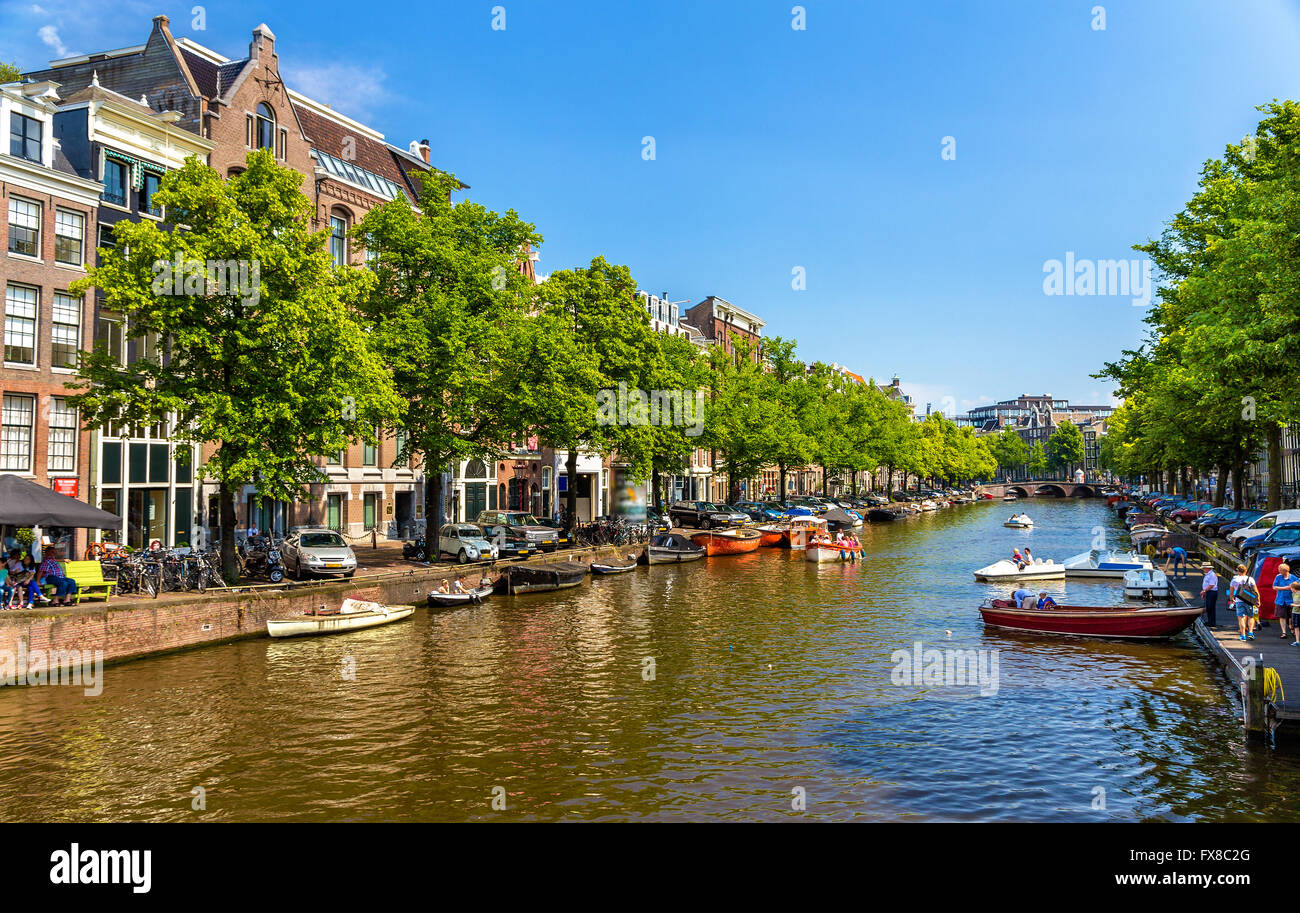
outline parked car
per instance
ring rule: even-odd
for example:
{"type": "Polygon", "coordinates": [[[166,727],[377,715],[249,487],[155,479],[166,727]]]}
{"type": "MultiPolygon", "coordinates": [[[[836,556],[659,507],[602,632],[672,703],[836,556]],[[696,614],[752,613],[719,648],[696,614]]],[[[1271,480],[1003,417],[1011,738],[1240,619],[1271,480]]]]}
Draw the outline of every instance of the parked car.
{"type": "Polygon", "coordinates": [[[474,522],[486,530],[501,547],[497,537],[523,539],[531,550],[555,551],[559,545],[555,528],[542,525],[529,513],[522,511],[496,510],[485,510],[480,512],[474,522]]]}
{"type": "Polygon", "coordinates": [[[539,518],[537,521],[539,525],[549,527],[555,531],[557,548],[563,549],[570,547],[571,541],[567,531],[560,523],[559,518],[539,518]]]}
{"type": "Polygon", "coordinates": [[[1181,508],[1170,513],[1170,518],[1176,521],[1186,523],[1190,522],[1214,507],[1210,502],[1198,501],[1192,502],[1181,508]]]}
{"type": "Polygon", "coordinates": [[[1263,514],[1261,511],[1246,509],[1232,509],[1219,518],[1203,520],[1200,526],[1202,534],[1212,537],[1222,536],[1229,531],[1247,525],[1263,514]]]}
{"type": "Polygon", "coordinates": [[[439,533],[438,548],[439,558],[445,555],[455,557],[461,564],[481,560],[496,560],[499,556],[499,547],[491,543],[480,525],[468,523],[451,523],[443,525],[439,533]]]}
{"type": "Polygon", "coordinates": [[[773,504],[760,502],[746,501],[739,501],[729,506],[732,510],[746,514],[751,520],[763,522],[779,519],[785,516],[783,511],[773,504]]]}
{"type": "Polygon", "coordinates": [[[1219,507],[1206,511],[1190,522],[1192,528],[1200,532],[1204,526],[1212,521],[1216,521],[1226,517],[1233,512],[1231,507],[1219,507]]]}
{"type": "Polygon", "coordinates": [[[705,501],[679,501],[670,506],[669,516],[674,526],[707,529],[715,527],[741,526],[750,522],[750,516],[725,506],[705,501]]]}
{"type": "Polygon", "coordinates": [[[1247,539],[1266,531],[1279,523],[1287,522],[1300,521],[1300,509],[1274,511],[1261,515],[1248,525],[1227,533],[1225,537],[1231,545],[1238,546],[1247,539]]]}
{"type": "MultiPolygon", "coordinates": [[[[1272,585],[1273,581],[1277,575],[1279,565],[1286,563],[1293,569],[1292,573],[1297,573],[1295,569],[1300,567],[1300,546],[1284,546],[1283,547],[1260,550],[1248,561],[1249,573],[1256,581],[1260,596],[1259,610],[1261,619],[1276,618],[1276,592],[1272,585]]],[[[1226,594],[1226,582],[1220,581],[1220,594],[1226,594]]]]}
{"type": "Polygon", "coordinates": [[[281,555],[286,570],[300,580],[311,575],[353,577],[357,568],[357,559],[352,549],[338,532],[328,529],[307,528],[294,531],[281,545],[281,555]]]}
{"type": "Polygon", "coordinates": [[[1264,534],[1246,538],[1240,545],[1240,550],[1243,556],[1248,558],[1258,551],[1266,551],[1300,544],[1300,522],[1293,521],[1276,524],[1264,534]]]}

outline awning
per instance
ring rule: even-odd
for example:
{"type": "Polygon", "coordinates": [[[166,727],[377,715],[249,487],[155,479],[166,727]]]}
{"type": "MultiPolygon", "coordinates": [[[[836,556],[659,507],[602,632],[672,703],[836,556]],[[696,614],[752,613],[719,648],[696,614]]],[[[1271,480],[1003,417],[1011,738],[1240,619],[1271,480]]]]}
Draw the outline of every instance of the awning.
{"type": "Polygon", "coordinates": [[[68,496],[63,495],[16,475],[0,473],[0,524],[27,527],[35,526],[104,529],[116,529],[121,527],[121,517],[68,496]]]}

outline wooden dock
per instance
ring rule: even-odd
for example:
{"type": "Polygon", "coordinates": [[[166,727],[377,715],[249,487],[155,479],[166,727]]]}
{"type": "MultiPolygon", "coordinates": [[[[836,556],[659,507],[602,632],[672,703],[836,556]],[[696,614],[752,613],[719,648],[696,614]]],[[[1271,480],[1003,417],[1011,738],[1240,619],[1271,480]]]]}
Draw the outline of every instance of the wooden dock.
{"type": "MultiPolygon", "coordinates": [[[[1228,584],[1234,569],[1226,568],[1222,556],[1211,554],[1210,558],[1220,579],[1215,629],[1208,628],[1203,617],[1194,624],[1195,633],[1217,658],[1228,676],[1240,687],[1245,728],[1251,736],[1300,738],[1300,647],[1291,647],[1292,637],[1280,638],[1278,624],[1270,621],[1268,627],[1257,629],[1255,641],[1240,640],[1235,612],[1226,604],[1228,584]],[[1280,679],[1280,692],[1267,688],[1265,669],[1275,669],[1280,679]]],[[[1202,573],[1195,567],[1189,569],[1186,577],[1170,577],[1179,602],[1189,605],[1203,605],[1200,595],[1202,573]]]]}

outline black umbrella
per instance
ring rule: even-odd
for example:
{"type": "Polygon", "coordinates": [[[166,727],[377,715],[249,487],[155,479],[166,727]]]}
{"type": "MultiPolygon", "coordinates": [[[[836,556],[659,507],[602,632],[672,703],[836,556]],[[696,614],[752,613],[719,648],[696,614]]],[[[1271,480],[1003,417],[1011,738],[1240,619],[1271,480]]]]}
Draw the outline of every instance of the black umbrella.
{"type": "Polygon", "coordinates": [[[0,474],[0,523],[21,527],[61,527],[103,529],[116,529],[121,527],[121,517],[52,490],[13,474],[0,474]]]}

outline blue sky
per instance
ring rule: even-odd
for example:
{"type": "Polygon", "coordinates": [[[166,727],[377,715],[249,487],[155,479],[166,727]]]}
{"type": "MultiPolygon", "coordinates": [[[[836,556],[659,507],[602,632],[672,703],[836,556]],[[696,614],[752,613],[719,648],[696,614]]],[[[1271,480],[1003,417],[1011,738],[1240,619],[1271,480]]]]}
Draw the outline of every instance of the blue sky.
{"type": "Polygon", "coordinates": [[[514,208],[544,233],[540,273],[582,264],[597,254],[629,265],[642,288],[693,302],[715,293],[765,318],[767,334],[796,338],[804,357],[835,361],[883,381],[896,372],[920,403],[959,408],[1029,392],[1087,401],[1108,399],[1109,389],[1088,376],[1143,335],[1142,310],[1127,296],[1051,297],[1042,290],[1048,260],[1133,258],[1130,246],[1156,233],[1192,192],[1200,164],[1254,128],[1258,103],[1300,95],[1300,5],[1282,0],[1159,0],[900,3],[804,0],[806,29],[793,29],[792,2],[594,2],[523,0],[442,3],[212,2],[204,4],[205,30],[192,28],[195,4],[3,0],[0,4],[0,57],[30,69],[55,56],[142,43],[155,13],[169,14],[174,32],[233,57],[245,55],[252,27],[265,20],[277,35],[282,70],[292,86],[376,127],[398,146],[427,136],[434,162],[472,185],[471,197],[495,209],[514,208]],[[493,6],[505,8],[505,30],[493,30],[493,6]],[[806,289],[791,288],[794,268],[803,267],[806,289]],[[1096,5],[1105,7],[1105,30],[1093,29],[1096,5]],[[643,159],[645,136],[654,137],[655,159],[643,159]],[[943,159],[944,137],[955,139],[955,158],[943,159]]]}

